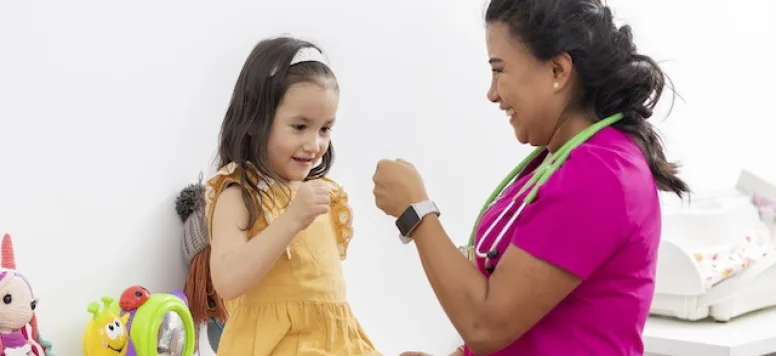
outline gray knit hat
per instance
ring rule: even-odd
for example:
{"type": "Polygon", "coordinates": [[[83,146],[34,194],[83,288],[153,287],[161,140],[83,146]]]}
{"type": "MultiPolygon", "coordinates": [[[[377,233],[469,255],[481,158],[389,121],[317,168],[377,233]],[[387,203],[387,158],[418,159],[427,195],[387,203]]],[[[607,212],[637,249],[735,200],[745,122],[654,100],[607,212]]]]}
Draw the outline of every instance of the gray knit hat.
{"type": "Polygon", "coordinates": [[[205,188],[202,184],[202,174],[201,172],[199,183],[191,184],[184,188],[176,200],[176,210],[183,223],[183,233],[181,241],[182,251],[187,265],[191,265],[194,257],[203,249],[209,245],[208,231],[208,227],[205,215],[205,205],[204,194],[205,188]]]}

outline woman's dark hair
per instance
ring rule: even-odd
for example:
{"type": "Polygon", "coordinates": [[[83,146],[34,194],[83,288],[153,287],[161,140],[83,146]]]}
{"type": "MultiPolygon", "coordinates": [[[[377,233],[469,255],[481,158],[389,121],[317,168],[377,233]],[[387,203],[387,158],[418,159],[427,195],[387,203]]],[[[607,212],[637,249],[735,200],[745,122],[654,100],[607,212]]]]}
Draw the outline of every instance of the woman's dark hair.
{"type": "Polygon", "coordinates": [[[667,77],[653,59],[638,52],[632,40],[631,28],[627,25],[619,28],[614,24],[611,10],[599,0],[491,0],[486,12],[486,23],[507,23],[512,35],[518,39],[540,60],[548,60],[564,52],[570,55],[579,79],[580,95],[577,104],[582,109],[592,109],[600,120],[621,111],[625,116],[613,126],[634,138],[644,152],[659,189],[672,192],[681,197],[690,191],[688,185],[677,176],[678,165],[667,161],[661,139],[654,127],[648,122],[665,86],[667,77]]]}
{"type": "MultiPolygon", "coordinates": [[[[279,37],[264,40],[258,43],[247,58],[236,82],[232,96],[221,127],[219,145],[219,168],[233,162],[238,165],[241,177],[240,182],[244,202],[249,212],[249,222],[247,229],[253,226],[259,215],[260,206],[267,202],[274,202],[274,196],[265,189],[260,189],[259,185],[270,185],[272,181],[283,183],[283,179],[272,170],[269,163],[268,148],[269,137],[277,109],[288,89],[295,84],[305,82],[320,84],[323,79],[337,79],[331,69],[323,63],[312,61],[290,64],[294,56],[300,49],[311,47],[321,51],[318,47],[309,42],[289,37],[279,37]]],[[[325,176],[331,168],[334,158],[334,147],[330,144],[319,165],[313,168],[306,179],[316,179],[325,176]]]]}

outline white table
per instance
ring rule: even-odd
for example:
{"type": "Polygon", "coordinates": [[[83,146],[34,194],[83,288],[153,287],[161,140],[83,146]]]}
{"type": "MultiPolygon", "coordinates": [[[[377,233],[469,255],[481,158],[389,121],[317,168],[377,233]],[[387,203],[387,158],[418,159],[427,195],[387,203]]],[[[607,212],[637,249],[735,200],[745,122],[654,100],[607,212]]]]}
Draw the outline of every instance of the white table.
{"type": "Polygon", "coordinates": [[[726,323],[720,323],[713,321],[706,321],[690,322],[667,318],[655,317],[650,317],[645,329],[643,336],[646,356],[755,356],[776,355],[776,307],[751,313],[734,319],[726,323]]]}

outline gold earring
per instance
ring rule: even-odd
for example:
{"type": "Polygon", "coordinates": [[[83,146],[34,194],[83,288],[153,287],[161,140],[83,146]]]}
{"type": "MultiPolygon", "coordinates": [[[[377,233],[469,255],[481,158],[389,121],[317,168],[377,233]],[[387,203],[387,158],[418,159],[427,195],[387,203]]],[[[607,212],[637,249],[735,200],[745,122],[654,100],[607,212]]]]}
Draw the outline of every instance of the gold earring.
{"type": "Polygon", "coordinates": [[[553,87],[554,89],[558,89],[559,87],[559,82],[555,81],[553,85],[553,87]]]}

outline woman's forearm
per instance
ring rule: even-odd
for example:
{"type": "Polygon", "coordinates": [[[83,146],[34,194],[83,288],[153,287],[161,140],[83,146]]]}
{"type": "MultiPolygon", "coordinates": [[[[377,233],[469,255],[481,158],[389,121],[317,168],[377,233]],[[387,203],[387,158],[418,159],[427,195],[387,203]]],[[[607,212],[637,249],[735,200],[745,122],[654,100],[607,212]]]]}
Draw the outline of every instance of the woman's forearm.
{"type": "Polygon", "coordinates": [[[413,238],[417,247],[424,270],[431,285],[441,305],[466,343],[478,342],[487,332],[483,324],[484,308],[488,290],[488,281],[467,258],[462,255],[449,238],[437,217],[433,215],[427,215],[413,233],[413,238]]]}

